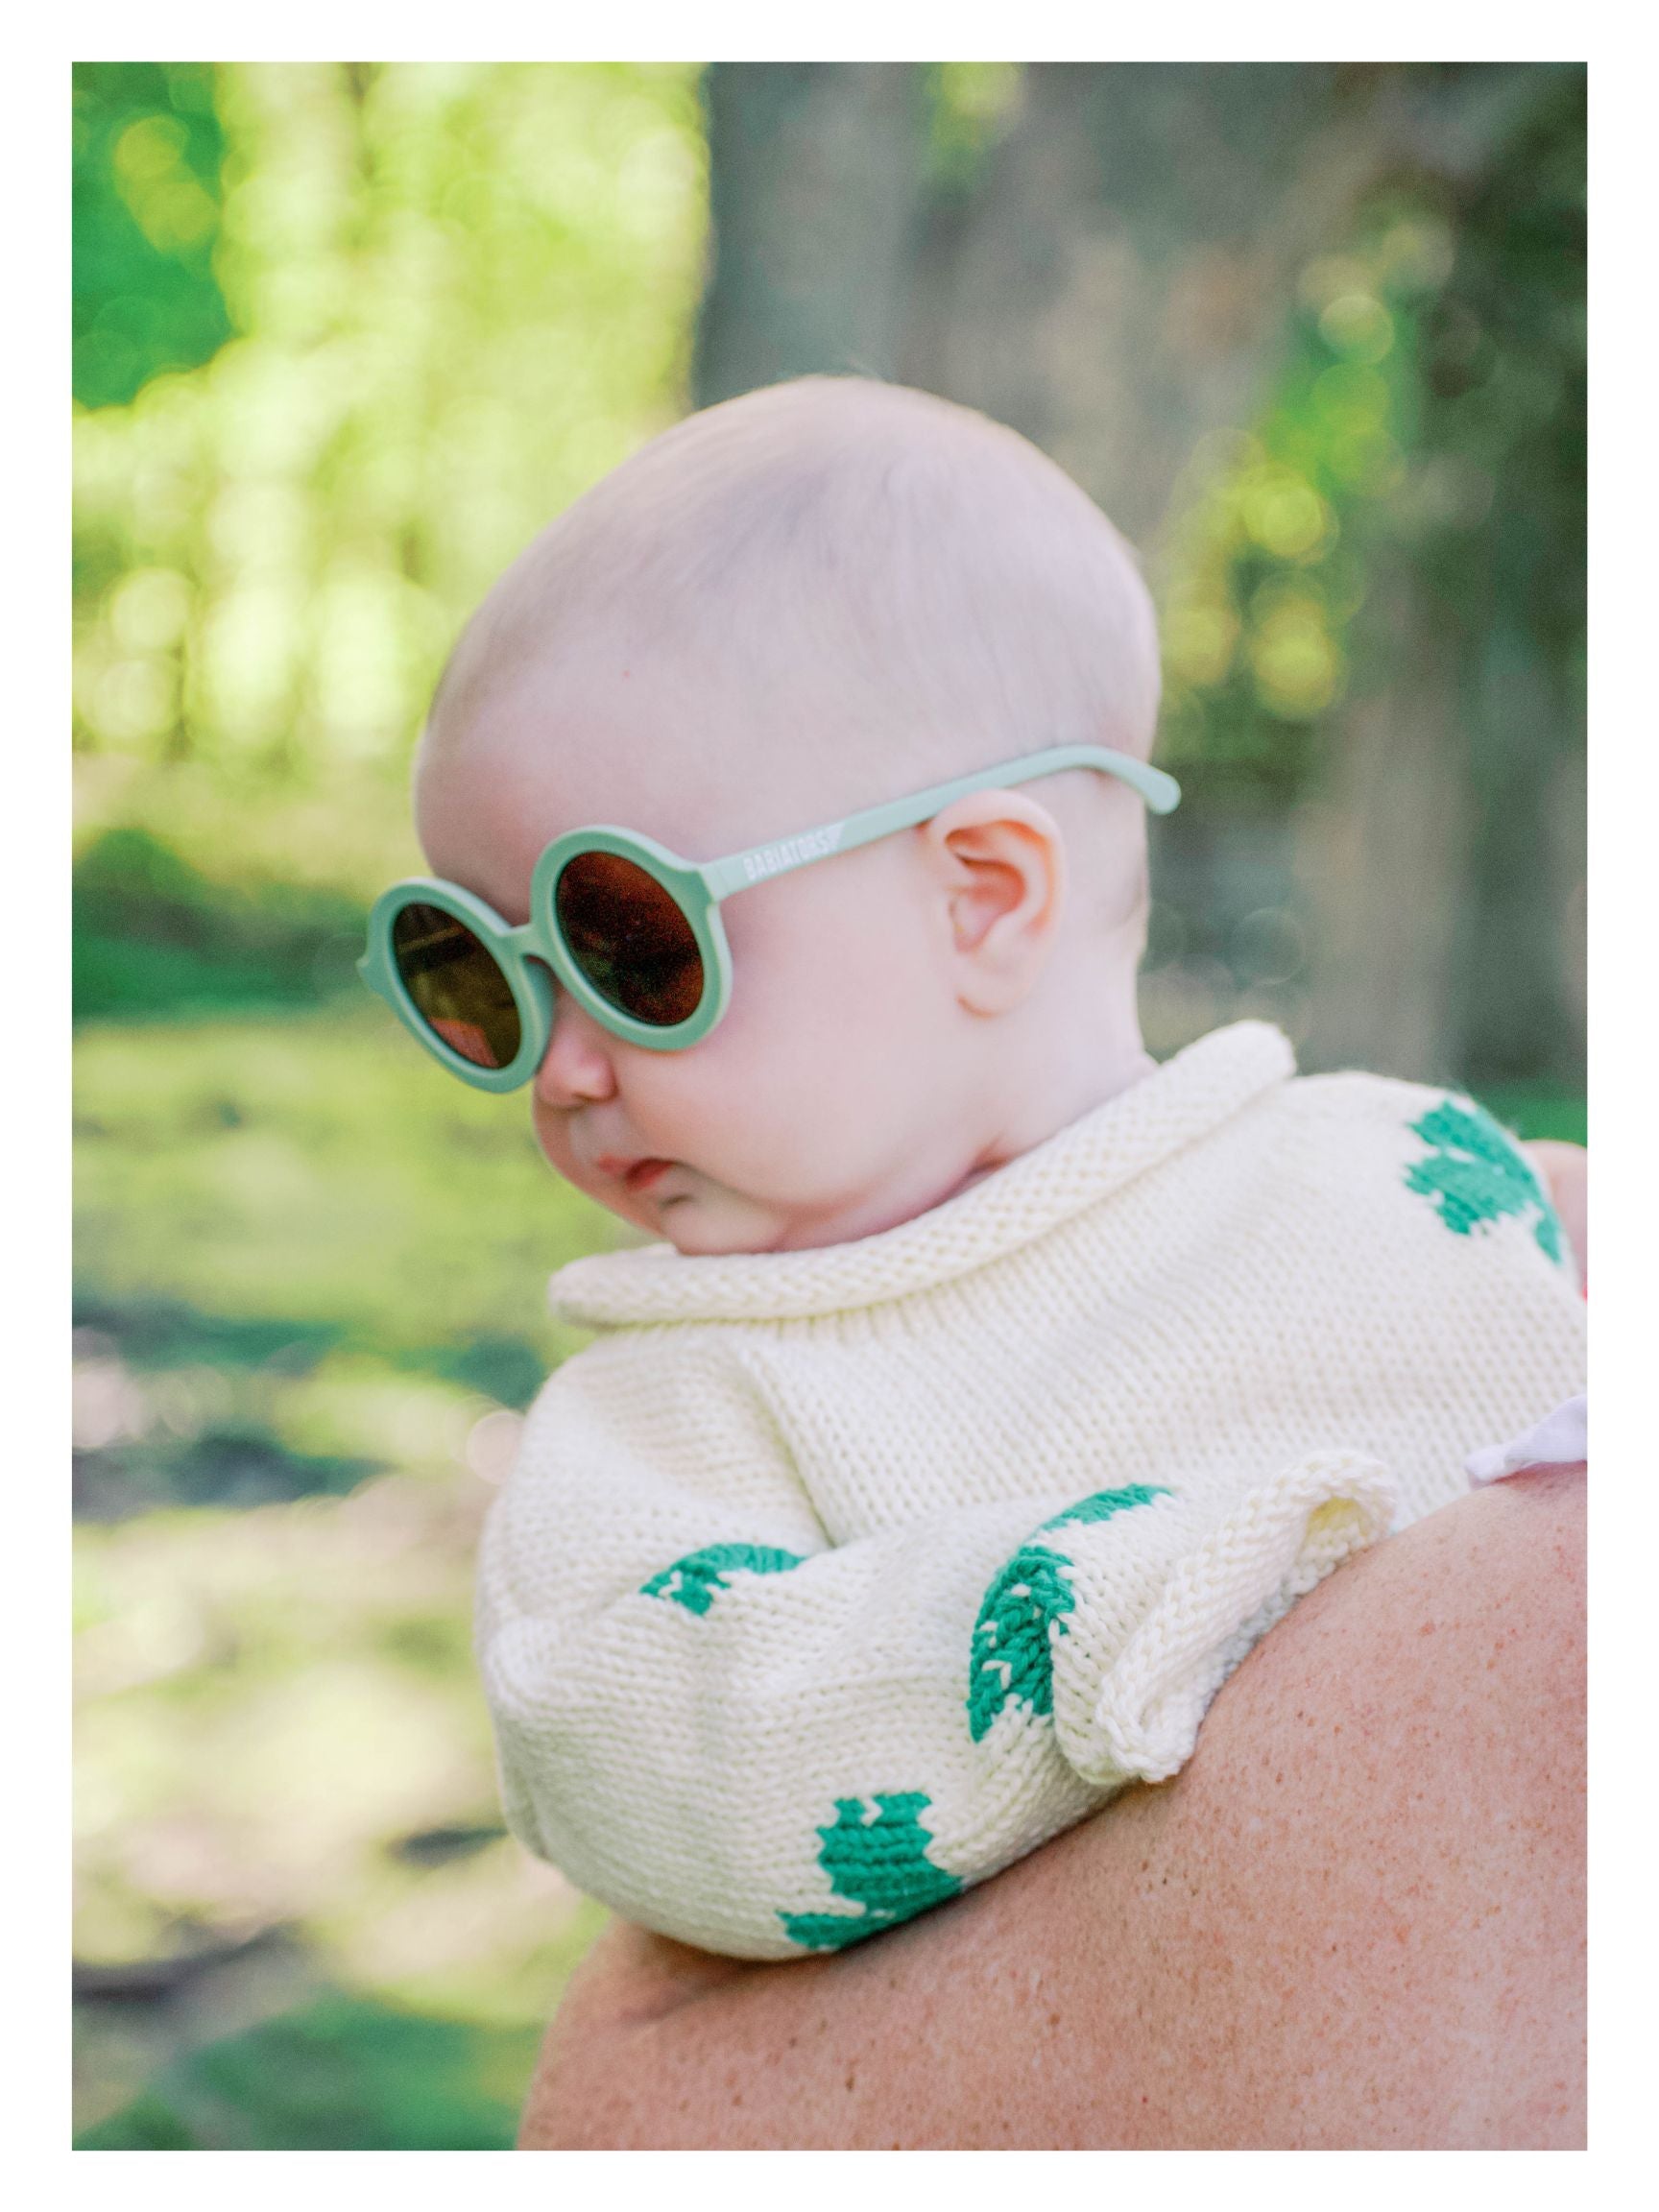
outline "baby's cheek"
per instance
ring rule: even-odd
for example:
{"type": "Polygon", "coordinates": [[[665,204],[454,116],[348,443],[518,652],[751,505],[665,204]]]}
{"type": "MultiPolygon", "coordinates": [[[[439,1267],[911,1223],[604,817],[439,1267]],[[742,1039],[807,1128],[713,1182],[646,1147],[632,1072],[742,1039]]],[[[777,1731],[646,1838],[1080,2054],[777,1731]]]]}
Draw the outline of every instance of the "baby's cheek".
{"type": "Polygon", "coordinates": [[[708,1116],[683,1155],[728,1188],[768,1205],[791,1206],[838,1191],[848,1153],[846,1119],[820,1087],[777,1085],[708,1116]]]}
{"type": "Polygon", "coordinates": [[[569,1173],[567,1149],[560,1141],[557,1122],[550,1110],[546,1109],[533,1095],[532,1112],[532,1126],[538,1147],[552,1168],[568,1179],[569,1173]]]}
{"type": "Polygon", "coordinates": [[[684,1055],[661,1055],[662,1066],[631,1070],[635,1132],[650,1148],[683,1160],[730,1189],[772,1205],[818,1204],[846,1197],[872,1166],[893,1117],[892,1070],[868,1033],[805,990],[784,1010],[767,991],[737,1006],[706,1043],[684,1055]]]}

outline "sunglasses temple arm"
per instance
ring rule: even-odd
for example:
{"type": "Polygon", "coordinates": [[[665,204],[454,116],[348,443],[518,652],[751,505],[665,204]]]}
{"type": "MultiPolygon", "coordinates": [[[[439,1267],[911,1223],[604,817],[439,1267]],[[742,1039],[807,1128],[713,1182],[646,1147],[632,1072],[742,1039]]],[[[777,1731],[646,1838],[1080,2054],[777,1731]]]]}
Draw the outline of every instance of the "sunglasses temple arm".
{"type": "Polygon", "coordinates": [[[1164,814],[1175,808],[1181,793],[1176,779],[1128,755],[1102,748],[1077,746],[1057,748],[988,768],[806,832],[758,847],[704,866],[699,872],[711,899],[718,901],[754,882],[803,867],[836,853],[848,852],[930,818],[960,798],[981,789],[1002,787],[1080,767],[1099,769],[1131,785],[1152,812],[1164,814]]]}

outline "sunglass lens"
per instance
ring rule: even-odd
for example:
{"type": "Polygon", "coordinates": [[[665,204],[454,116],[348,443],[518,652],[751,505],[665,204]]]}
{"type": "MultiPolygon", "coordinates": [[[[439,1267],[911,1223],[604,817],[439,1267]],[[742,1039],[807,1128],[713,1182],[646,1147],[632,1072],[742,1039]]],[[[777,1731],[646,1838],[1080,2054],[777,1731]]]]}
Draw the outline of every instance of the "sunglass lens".
{"type": "Polygon", "coordinates": [[[561,871],[554,898],[559,926],[570,956],[600,997],[642,1023],[666,1028],[688,1021],[702,1001],[705,980],[703,958],[689,922],[669,891],[644,869],[623,855],[602,853],[580,854],[561,871]]]}
{"type": "Polygon", "coordinates": [[[460,1056],[484,1069],[510,1067],[521,1050],[522,1024],[505,974],[479,936],[444,908],[418,902],[403,906],[392,926],[392,949],[399,975],[412,1003],[432,1030],[460,1056]]]}

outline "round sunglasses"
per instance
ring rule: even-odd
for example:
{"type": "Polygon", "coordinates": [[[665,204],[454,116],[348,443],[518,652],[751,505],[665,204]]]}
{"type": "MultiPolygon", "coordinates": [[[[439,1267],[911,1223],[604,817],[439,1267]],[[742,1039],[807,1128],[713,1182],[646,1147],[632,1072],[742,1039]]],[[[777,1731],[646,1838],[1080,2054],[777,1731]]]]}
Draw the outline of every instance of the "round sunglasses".
{"type": "Polygon", "coordinates": [[[550,843],[533,870],[529,922],[515,928],[472,892],[439,878],[404,879],[382,894],[372,910],[361,976],[445,1068],[478,1089],[506,1093],[530,1081],[544,1055],[552,1029],[555,980],[610,1033],[652,1050],[679,1050],[698,1043],[718,1024],[730,1001],[733,963],[719,909],[723,901],[750,885],[918,825],[968,793],[1079,768],[1096,769],[1127,783],[1156,814],[1172,811],[1181,795],[1174,778],[1131,757],[1106,748],[1072,746],[1043,751],[708,864],[687,861],[645,835],[607,826],[573,830],[550,843]]]}

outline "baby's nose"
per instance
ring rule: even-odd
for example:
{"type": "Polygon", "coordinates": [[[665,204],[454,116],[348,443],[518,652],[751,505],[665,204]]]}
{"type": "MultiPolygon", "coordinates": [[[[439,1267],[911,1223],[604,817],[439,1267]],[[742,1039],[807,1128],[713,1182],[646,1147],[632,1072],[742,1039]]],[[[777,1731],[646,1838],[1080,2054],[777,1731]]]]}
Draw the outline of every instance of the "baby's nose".
{"type": "Polygon", "coordinates": [[[609,1034],[562,989],[556,993],[551,1038],[534,1080],[535,1092],[545,1103],[563,1107],[613,1096],[616,1087],[609,1034]]]}

